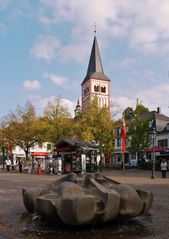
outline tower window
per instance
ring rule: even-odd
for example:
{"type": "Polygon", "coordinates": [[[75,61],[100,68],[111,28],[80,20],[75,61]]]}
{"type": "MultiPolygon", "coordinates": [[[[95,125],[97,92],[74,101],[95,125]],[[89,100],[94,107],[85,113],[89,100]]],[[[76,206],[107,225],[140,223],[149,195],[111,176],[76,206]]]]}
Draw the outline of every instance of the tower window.
{"type": "Polygon", "coordinates": [[[99,85],[95,85],[94,87],[94,91],[97,92],[101,91],[100,90],[100,89],[99,85]]]}
{"type": "Polygon", "coordinates": [[[102,93],[106,93],[106,87],[104,86],[105,87],[101,87],[101,91],[102,93]]]}

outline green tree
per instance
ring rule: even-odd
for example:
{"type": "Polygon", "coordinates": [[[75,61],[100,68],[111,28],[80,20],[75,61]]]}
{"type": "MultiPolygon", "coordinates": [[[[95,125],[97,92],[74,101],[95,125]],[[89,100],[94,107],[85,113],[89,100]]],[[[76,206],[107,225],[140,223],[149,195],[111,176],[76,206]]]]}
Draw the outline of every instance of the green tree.
{"type": "Polygon", "coordinates": [[[125,120],[129,120],[127,121],[134,119],[135,112],[134,111],[132,107],[127,107],[123,112],[123,113],[125,116],[125,120]]]}
{"type": "Polygon", "coordinates": [[[143,158],[144,152],[151,144],[151,141],[147,133],[148,127],[148,122],[145,118],[144,120],[144,113],[149,111],[148,108],[147,108],[141,104],[138,104],[134,112],[134,118],[127,121],[127,125],[129,129],[129,136],[130,134],[129,141],[129,145],[128,149],[131,154],[135,154],[141,159],[143,158]]]}

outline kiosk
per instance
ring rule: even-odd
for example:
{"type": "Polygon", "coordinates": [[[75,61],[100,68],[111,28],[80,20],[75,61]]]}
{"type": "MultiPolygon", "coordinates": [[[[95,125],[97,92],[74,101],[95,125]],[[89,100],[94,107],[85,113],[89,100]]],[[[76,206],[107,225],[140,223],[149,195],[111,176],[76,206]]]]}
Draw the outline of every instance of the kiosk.
{"type": "Polygon", "coordinates": [[[96,144],[88,142],[71,140],[60,140],[62,141],[58,142],[56,150],[58,155],[60,155],[62,160],[62,172],[65,173],[69,173],[73,172],[78,173],[93,173],[97,172],[97,166],[98,164],[97,159],[98,147],[96,144]]]}

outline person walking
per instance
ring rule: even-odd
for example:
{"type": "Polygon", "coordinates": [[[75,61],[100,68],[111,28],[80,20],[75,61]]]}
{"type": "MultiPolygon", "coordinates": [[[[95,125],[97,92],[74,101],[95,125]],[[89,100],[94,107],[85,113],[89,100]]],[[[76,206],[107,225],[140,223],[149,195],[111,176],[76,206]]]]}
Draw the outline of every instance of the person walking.
{"type": "Polygon", "coordinates": [[[11,164],[11,161],[8,157],[5,161],[7,172],[8,173],[9,173],[11,164]]]}
{"type": "Polygon", "coordinates": [[[161,170],[162,178],[166,178],[167,164],[166,160],[163,158],[160,165],[161,170]]]}
{"type": "Polygon", "coordinates": [[[19,172],[22,173],[22,161],[23,160],[19,159],[19,164],[18,162],[19,168],[19,172]]]}

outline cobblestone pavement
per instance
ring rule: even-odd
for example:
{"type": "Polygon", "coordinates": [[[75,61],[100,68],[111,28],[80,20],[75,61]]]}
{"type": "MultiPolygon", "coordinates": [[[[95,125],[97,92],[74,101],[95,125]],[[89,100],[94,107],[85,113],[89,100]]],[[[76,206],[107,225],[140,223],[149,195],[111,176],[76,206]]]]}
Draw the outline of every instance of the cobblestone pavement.
{"type": "Polygon", "coordinates": [[[128,239],[134,237],[138,239],[169,239],[169,233],[169,171],[166,179],[162,179],[160,172],[156,172],[156,177],[151,180],[151,172],[147,170],[127,169],[123,176],[122,170],[103,170],[103,174],[116,180],[122,183],[128,184],[136,188],[152,191],[154,196],[154,200],[153,205],[148,214],[132,219],[126,224],[122,225],[116,222],[112,222],[97,226],[98,225],[92,225],[85,227],[71,228],[73,227],[67,227],[63,225],[52,225],[48,223],[37,220],[32,220],[32,216],[27,213],[24,207],[22,199],[22,188],[27,188],[38,185],[46,184],[61,176],[36,175],[13,173],[0,173],[0,239],[19,239],[23,238],[42,239],[51,239],[55,238],[59,239],[78,238],[86,239],[91,238],[99,239],[104,238],[106,239],[111,238],[116,239],[123,238],[128,239]]]}

